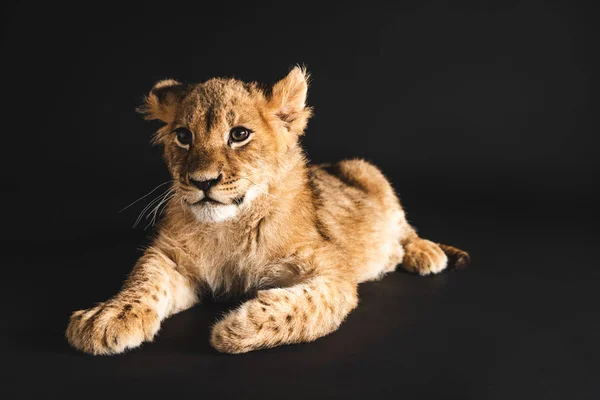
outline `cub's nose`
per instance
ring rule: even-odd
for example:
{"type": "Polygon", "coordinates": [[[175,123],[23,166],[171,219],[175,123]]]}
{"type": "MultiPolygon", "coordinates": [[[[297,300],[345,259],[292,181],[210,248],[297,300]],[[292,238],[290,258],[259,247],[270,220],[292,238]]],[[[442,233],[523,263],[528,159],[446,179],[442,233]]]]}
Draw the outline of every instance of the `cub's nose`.
{"type": "Polygon", "coordinates": [[[191,184],[192,184],[202,191],[206,192],[215,185],[222,179],[222,174],[220,174],[217,178],[205,180],[196,180],[191,177],[189,179],[191,184]]]}

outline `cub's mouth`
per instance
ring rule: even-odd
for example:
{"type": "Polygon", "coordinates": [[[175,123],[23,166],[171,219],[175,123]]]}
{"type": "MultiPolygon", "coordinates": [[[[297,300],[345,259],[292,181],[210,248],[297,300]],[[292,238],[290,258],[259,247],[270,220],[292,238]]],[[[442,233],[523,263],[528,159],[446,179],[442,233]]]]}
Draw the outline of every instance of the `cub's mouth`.
{"type": "Polygon", "coordinates": [[[224,205],[226,204],[206,196],[202,199],[196,202],[191,204],[191,206],[203,205],[207,204],[216,205],[224,205]]]}
{"type": "Polygon", "coordinates": [[[202,199],[196,202],[191,204],[191,206],[202,206],[206,205],[219,206],[230,205],[232,204],[238,206],[242,204],[244,200],[245,195],[241,195],[241,196],[231,199],[231,203],[225,203],[214,199],[208,196],[206,196],[202,199]]]}

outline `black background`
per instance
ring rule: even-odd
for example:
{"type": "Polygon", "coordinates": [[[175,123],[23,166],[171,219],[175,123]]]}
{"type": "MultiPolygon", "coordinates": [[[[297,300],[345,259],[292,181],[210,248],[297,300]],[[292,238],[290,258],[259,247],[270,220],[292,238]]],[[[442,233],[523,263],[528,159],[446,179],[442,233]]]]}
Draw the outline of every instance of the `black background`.
{"type": "Polygon", "coordinates": [[[36,394],[93,395],[180,393],[208,397],[292,397],[525,398],[597,398],[598,272],[595,228],[598,178],[597,63],[596,13],[593,8],[570,2],[375,2],[352,3],[248,2],[145,2],[111,3],[8,2],[2,6],[2,153],[0,169],[2,200],[3,328],[4,359],[12,370],[2,388],[15,398],[36,394]],[[119,210],[169,178],[158,148],[150,147],[149,138],[159,124],[145,121],[134,111],[157,79],[174,78],[191,84],[219,75],[274,84],[296,64],[305,64],[313,77],[308,101],[316,110],[302,141],[311,160],[319,162],[359,156],[378,164],[397,188],[411,221],[425,237],[470,250],[474,263],[472,269],[424,278],[398,272],[381,281],[361,285],[361,304],[338,332],[319,341],[238,356],[219,355],[207,345],[209,326],[229,305],[202,305],[166,321],[155,343],[121,356],[94,358],[71,351],[62,337],[69,313],[112,296],[150,238],[153,229],[130,228],[146,201],[119,214],[119,210]]]}

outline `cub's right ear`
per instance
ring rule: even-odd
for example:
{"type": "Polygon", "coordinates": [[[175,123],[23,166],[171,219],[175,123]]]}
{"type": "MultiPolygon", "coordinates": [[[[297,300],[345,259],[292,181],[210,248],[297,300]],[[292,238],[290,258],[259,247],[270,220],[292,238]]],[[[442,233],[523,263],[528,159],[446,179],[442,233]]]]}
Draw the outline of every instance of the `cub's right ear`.
{"type": "Polygon", "coordinates": [[[188,92],[188,86],[174,80],[169,79],[160,81],[156,83],[148,95],[144,99],[144,104],[137,109],[139,113],[143,114],[145,119],[150,120],[160,120],[166,123],[170,123],[174,120],[178,105],[188,92]]]}

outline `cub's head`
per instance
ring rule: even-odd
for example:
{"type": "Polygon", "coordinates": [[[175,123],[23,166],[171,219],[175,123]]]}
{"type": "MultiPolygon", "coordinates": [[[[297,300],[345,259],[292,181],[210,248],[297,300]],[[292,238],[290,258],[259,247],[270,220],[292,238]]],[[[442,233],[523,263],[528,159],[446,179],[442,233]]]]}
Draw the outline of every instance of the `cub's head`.
{"type": "Polygon", "coordinates": [[[247,83],[233,79],[213,79],[197,84],[183,84],[173,80],[162,80],[153,87],[140,110],[150,120],[158,119],[167,124],[156,132],[153,142],[164,146],[164,158],[173,177],[176,195],[185,207],[189,207],[199,221],[218,222],[235,217],[241,208],[249,206],[253,199],[265,192],[270,183],[277,179],[278,172],[286,166],[286,157],[297,148],[298,136],[302,134],[312,111],[305,104],[307,92],[307,75],[304,69],[296,67],[283,79],[270,88],[264,90],[254,83],[247,83]]]}

